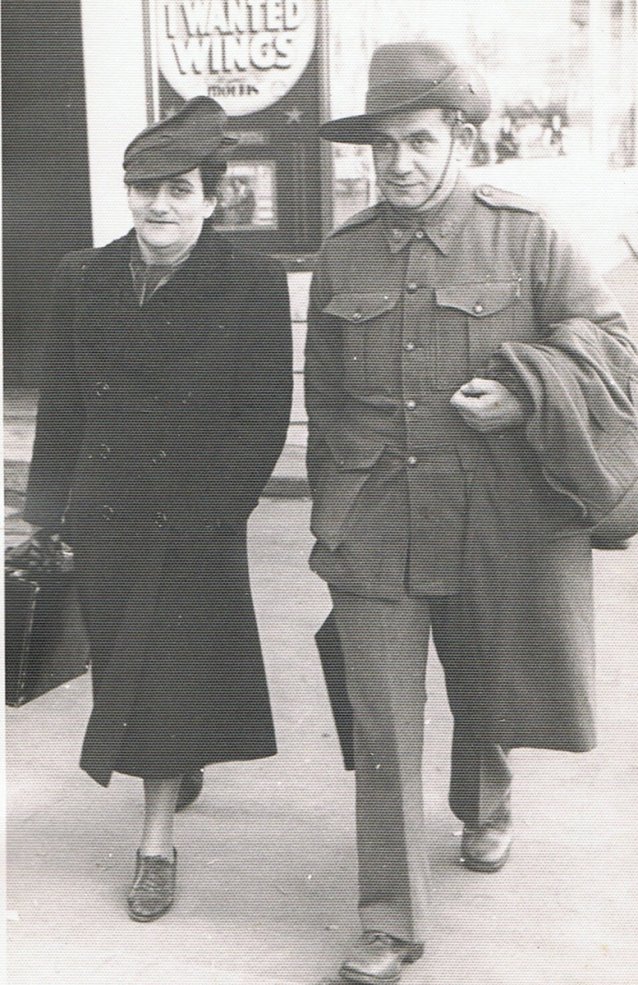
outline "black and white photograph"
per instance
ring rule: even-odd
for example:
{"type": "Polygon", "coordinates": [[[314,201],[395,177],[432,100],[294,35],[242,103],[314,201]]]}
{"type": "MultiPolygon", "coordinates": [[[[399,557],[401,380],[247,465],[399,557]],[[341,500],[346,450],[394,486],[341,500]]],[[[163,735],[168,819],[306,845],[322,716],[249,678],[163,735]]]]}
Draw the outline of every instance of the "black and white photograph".
{"type": "Polygon", "coordinates": [[[638,0],[1,0],[3,177],[4,658],[4,981],[16,985],[637,985],[638,958],[638,0]]]}

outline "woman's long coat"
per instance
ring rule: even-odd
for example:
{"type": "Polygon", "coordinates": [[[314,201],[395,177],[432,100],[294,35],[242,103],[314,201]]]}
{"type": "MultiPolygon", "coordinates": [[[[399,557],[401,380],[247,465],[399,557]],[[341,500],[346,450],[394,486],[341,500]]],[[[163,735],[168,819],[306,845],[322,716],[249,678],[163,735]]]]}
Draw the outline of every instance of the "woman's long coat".
{"type": "Polygon", "coordinates": [[[100,249],[71,254],[63,260],[56,280],[51,336],[46,355],[25,516],[31,523],[57,528],[64,516],[63,537],[74,546],[79,593],[91,641],[94,703],[80,763],[97,782],[108,785],[112,770],[162,779],[213,762],[269,756],[277,750],[249,582],[246,553],[246,523],[283,447],[289,417],[292,379],[290,317],[285,272],[276,262],[238,252],[206,226],[190,258],[141,308],[133,289],[129,265],[132,233],[100,249]]]}

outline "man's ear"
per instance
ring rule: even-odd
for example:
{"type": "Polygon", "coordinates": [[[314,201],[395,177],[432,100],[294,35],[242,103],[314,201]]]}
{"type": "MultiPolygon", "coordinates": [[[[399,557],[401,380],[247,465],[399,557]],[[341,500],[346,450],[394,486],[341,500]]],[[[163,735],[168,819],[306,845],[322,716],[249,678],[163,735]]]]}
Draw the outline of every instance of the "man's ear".
{"type": "Polygon", "coordinates": [[[474,144],[477,134],[476,128],[473,124],[465,122],[460,122],[455,125],[455,130],[457,151],[461,159],[465,158],[472,148],[474,144]]]}

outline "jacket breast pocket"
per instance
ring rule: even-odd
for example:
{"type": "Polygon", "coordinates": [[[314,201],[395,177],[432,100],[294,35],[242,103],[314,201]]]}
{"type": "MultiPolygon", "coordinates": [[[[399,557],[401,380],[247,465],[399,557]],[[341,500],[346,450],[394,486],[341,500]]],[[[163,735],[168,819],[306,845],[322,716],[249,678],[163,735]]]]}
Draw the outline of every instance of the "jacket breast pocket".
{"type": "Polygon", "coordinates": [[[375,382],[373,367],[380,361],[384,363],[383,352],[390,343],[390,334],[387,316],[397,305],[399,296],[398,291],[358,292],[353,291],[338,293],[323,310],[323,314],[334,320],[335,327],[341,329],[343,334],[343,348],[344,382],[346,386],[355,389],[360,389],[375,382]]]}
{"type": "Polygon", "coordinates": [[[435,385],[440,389],[455,388],[484,371],[491,355],[500,344],[517,336],[515,329],[516,305],[520,298],[520,283],[516,280],[511,281],[482,282],[446,285],[435,288],[435,350],[436,354],[435,385]]]}

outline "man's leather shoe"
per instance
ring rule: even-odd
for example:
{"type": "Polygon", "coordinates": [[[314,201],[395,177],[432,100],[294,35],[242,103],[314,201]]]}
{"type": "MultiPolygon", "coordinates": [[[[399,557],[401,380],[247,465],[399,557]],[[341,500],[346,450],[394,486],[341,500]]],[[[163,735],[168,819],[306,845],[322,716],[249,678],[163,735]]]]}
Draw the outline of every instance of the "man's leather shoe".
{"type": "Polygon", "coordinates": [[[382,932],[366,931],[354,945],[350,954],[340,969],[340,975],[344,980],[369,985],[381,985],[398,982],[401,976],[401,971],[403,963],[411,963],[419,959],[423,953],[423,945],[400,940],[382,932]]]}
{"type": "Polygon", "coordinates": [[[181,781],[175,810],[178,812],[184,809],[194,802],[201,793],[203,786],[204,773],[203,769],[199,769],[184,775],[181,781]]]}
{"type": "Polygon", "coordinates": [[[461,845],[461,860],[465,867],[473,871],[484,872],[496,872],[504,866],[509,857],[513,839],[513,831],[512,824],[506,826],[486,825],[475,828],[464,826],[461,845]]]}
{"type": "Polygon", "coordinates": [[[129,915],[134,921],[149,922],[163,915],[173,905],[175,892],[177,851],[173,848],[173,860],[160,856],[144,856],[137,852],[135,873],[133,884],[127,898],[129,915]]]}

